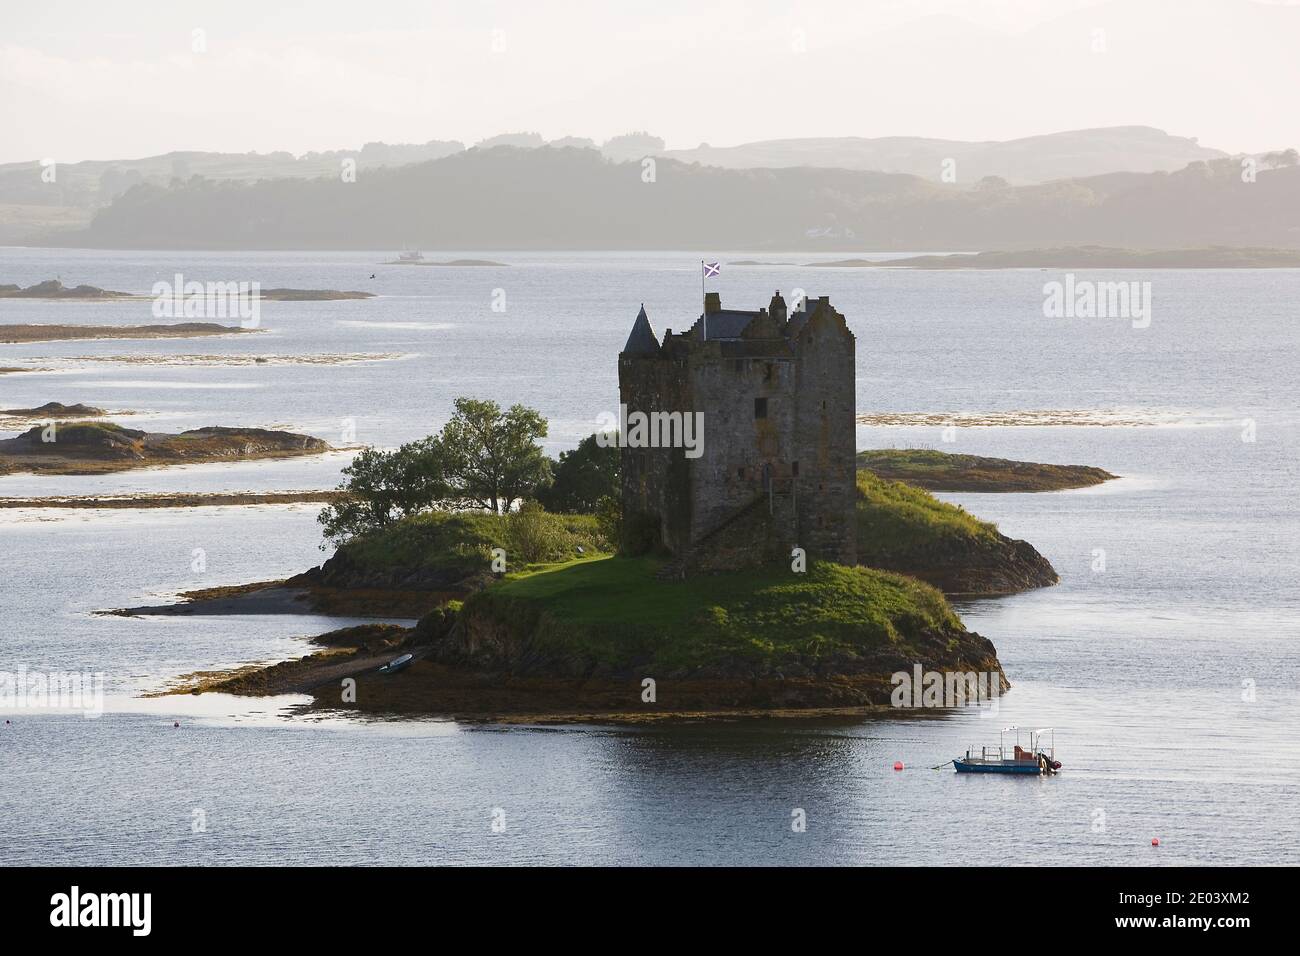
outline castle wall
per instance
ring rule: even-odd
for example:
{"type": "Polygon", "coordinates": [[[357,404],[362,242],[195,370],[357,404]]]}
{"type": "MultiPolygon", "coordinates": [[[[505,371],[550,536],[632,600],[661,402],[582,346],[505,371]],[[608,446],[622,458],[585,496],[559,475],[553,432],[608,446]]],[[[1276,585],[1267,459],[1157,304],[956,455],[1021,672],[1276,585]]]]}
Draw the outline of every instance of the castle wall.
{"type": "MultiPolygon", "coordinates": [[[[640,531],[644,521],[657,525],[657,535],[662,546],[675,553],[682,553],[691,541],[692,516],[689,469],[683,448],[621,448],[620,466],[625,532],[640,531]]],[[[645,412],[687,410],[691,408],[690,385],[684,373],[684,362],[657,357],[622,357],[620,361],[620,403],[626,406],[629,414],[635,411],[645,412]]],[[[705,441],[709,438],[706,424],[705,441]]]]}
{"type": "Polygon", "coordinates": [[[799,359],[793,397],[796,407],[794,431],[795,459],[799,461],[798,498],[800,544],[811,558],[856,564],[856,467],[855,340],[838,318],[825,312],[815,314],[801,332],[797,344],[799,359]]]}
{"type": "Polygon", "coordinates": [[[765,467],[774,479],[789,476],[796,408],[791,398],[795,380],[794,362],[789,358],[726,358],[717,345],[706,353],[694,355],[689,369],[696,408],[705,412],[704,455],[691,463],[691,499],[695,541],[709,533],[739,508],[744,507],[765,491],[765,467]],[[766,399],[766,418],[755,418],[755,399],[766,399]]]}
{"type": "Polygon", "coordinates": [[[760,496],[731,516],[718,529],[711,532],[704,541],[690,551],[685,562],[687,573],[725,572],[765,563],[789,562],[793,543],[792,532],[794,517],[795,499],[787,494],[770,497],[760,496]]]}

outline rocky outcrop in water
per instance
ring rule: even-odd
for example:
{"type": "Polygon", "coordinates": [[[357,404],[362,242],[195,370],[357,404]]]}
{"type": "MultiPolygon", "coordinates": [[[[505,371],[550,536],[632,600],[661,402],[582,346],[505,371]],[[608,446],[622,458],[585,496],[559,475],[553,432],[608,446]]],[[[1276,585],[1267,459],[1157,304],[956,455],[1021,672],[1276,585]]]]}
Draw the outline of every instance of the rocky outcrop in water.
{"type": "Polygon", "coordinates": [[[79,403],[71,405],[51,401],[39,407],[27,408],[14,408],[0,410],[0,415],[21,418],[44,418],[55,419],[100,417],[106,414],[105,409],[79,403]]]}
{"type": "Polygon", "coordinates": [[[253,428],[210,426],[177,434],[151,433],[106,422],[79,421],[70,423],[36,426],[14,438],[0,441],[0,472],[30,472],[52,474],[92,474],[168,464],[252,460],[317,454],[331,450],[330,444],[311,436],[291,432],[253,428]]]}
{"type": "Polygon", "coordinates": [[[364,590],[458,592],[476,590],[491,574],[484,574],[481,562],[459,566],[436,567],[380,566],[368,565],[357,560],[347,548],[340,548],[322,565],[297,575],[285,582],[293,586],[323,587],[341,590],[364,590]]]}
{"type": "Polygon", "coordinates": [[[56,279],[52,279],[24,288],[14,284],[0,284],[0,298],[53,299],[79,299],[84,300],[132,298],[133,294],[108,290],[84,284],[69,288],[56,279]]]}
{"type": "Polygon", "coordinates": [[[999,534],[994,538],[950,538],[873,555],[871,566],[913,576],[953,596],[985,595],[989,596],[1011,594],[1056,584],[1060,579],[1048,560],[1026,541],[1013,539],[999,534]]]}

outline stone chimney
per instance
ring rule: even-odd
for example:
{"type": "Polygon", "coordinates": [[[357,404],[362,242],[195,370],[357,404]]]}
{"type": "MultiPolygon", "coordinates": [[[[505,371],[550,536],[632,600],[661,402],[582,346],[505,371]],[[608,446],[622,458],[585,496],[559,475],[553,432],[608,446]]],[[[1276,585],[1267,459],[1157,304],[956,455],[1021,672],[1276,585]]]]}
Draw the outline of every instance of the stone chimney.
{"type": "Polygon", "coordinates": [[[778,289],[771,300],[768,310],[773,319],[780,325],[784,325],[787,320],[787,306],[778,289]]]}
{"type": "Polygon", "coordinates": [[[704,309],[705,315],[709,315],[717,313],[721,311],[721,307],[720,294],[716,292],[706,292],[704,302],[704,309]]]}

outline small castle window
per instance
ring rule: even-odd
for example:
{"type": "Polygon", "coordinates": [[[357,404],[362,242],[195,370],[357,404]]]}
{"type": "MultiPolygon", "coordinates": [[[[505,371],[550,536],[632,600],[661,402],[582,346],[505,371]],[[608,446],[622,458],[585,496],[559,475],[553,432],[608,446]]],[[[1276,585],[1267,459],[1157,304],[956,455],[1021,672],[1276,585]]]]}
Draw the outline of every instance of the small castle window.
{"type": "Polygon", "coordinates": [[[766,419],[768,415],[768,401],[766,397],[759,397],[754,399],[754,415],[755,419],[766,419]]]}
{"type": "Polygon", "coordinates": [[[737,477],[740,479],[744,479],[745,475],[745,468],[742,466],[737,468],[737,477]]]}
{"type": "Polygon", "coordinates": [[[744,359],[733,360],[733,371],[737,374],[743,374],[744,370],[744,359]]]}
{"type": "Polygon", "coordinates": [[[798,477],[799,473],[799,461],[792,461],[792,476],[798,477]]]}
{"type": "Polygon", "coordinates": [[[773,379],[774,367],[773,363],[769,362],[765,364],[764,375],[764,380],[769,382],[773,379]]]}

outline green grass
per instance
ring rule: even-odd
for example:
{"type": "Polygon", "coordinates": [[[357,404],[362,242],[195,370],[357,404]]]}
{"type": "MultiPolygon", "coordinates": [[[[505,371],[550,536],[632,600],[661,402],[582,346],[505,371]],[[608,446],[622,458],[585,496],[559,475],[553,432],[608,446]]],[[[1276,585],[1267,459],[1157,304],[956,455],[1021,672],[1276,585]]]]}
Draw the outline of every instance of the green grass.
{"type": "Polygon", "coordinates": [[[885,555],[924,549],[960,538],[996,541],[998,537],[996,526],[976,518],[957,506],[940,501],[926,491],[901,482],[882,479],[868,472],[858,472],[857,531],[859,561],[870,566],[885,555]]]}
{"type": "Polygon", "coordinates": [[[115,423],[107,422],[76,421],[64,424],[58,424],[57,429],[58,435],[63,436],[75,435],[89,437],[108,434],[133,436],[141,434],[138,430],[131,430],[115,423]]]}
{"type": "Polygon", "coordinates": [[[80,446],[101,444],[110,439],[133,441],[143,436],[143,432],[126,428],[115,423],[78,420],[73,422],[57,423],[55,430],[55,442],[44,442],[41,436],[47,426],[35,426],[23,434],[28,439],[34,450],[56,454],[62,449],[73,448],[80,446]]]}
{"type": "Polygon", "coordinates": [[[510,566],[530,560],[554,560],[570,557],[580,546],[589,553],[600,552],[605,545],[599,534],[595,518],[591,516],[542,513],[523,523],[517,515],[503,516],[479,512],[447,512],[429,511],[401,520],[380,531],[354,538],[341,547],[361,566],[375,568],[446,569],[466,567],[487,568],[494,548],[505,548],[510,566]]]}
{"type": "Polygon", "coordinates": [[[515,634],[530,634],[549,656],[580,659],[615,669],[635,664],[660,668],[665,673],[719,664],[748,667],[760,672],[790,664],[844,663],[891,646],[902,652],[925,630],[962,630],[962,625],[938,591],[914,579],[885,572],[815,562],[802,574],[781,566],[665,582],[654,577],[660,563],[652,558],[607,557],[574,561],[518,573],[466,600],[463,610],[468,617],[484,615],[508,626],[515,634]]]}
{"type": "MultiPolygon", "coordinates": [[[[543,562],[553,571],[555,562],[574,558],[580,546],[589,557],[603,555],[612,549],[602,537],[595,517],[539,512],[525,519],[519,515],[501,516],[478,512],[430,511],[406,518],[383,529],[350,540],[339,549],[362,568],[422,570],[487,569],[493,548],[504,547],[511,570],[543,562]]],[[[881,479],[867,472],[859,472],[857,506],[859,561],[870,567],[893,567],[889,561],[907,553],[924,552],[958,539],[997,540],[996,527],[911,485],[881,479]]],[[[697,587],[708,589],[722,586],[723,579],[710,576],[678,587],[679,594],[697,587]]],[[[643,610],[650,620],[669,612],[673,603],[660,607],[654,602],[643,610]]]]}
{"type": "Polygon", "coordinates": [[[888,467],[901,471],[907,471],[922,474],[937,474],[950,471],[954,468],[964,467],[974,460],[974,456],[951,454],[931,449],[873,449],[857,453],[857,463],[860,468],[888,467]]]}

